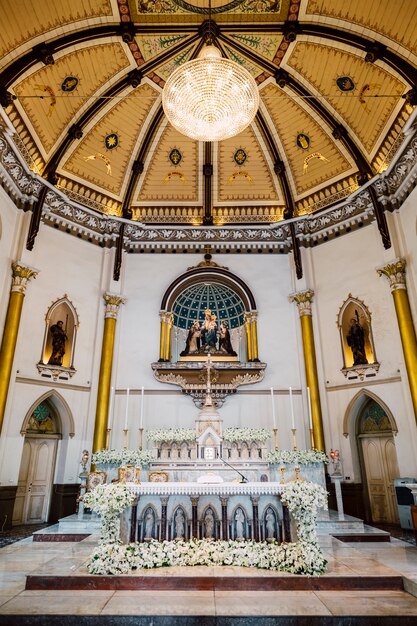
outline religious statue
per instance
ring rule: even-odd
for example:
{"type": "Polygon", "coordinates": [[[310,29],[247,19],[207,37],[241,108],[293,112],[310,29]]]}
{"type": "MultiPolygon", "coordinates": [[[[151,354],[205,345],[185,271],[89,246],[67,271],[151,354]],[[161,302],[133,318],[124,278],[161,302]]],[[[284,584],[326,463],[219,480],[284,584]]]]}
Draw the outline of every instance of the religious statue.
{"type": "Polygon", "coordinates": [[[65,353],[65,346],[67,338],[67,334],[63,327],[64,321],[60,320],[49,328],[52,336],[52,352],[47,365],[53,365],[62,366],[63,357],[65,353]]]}
{"type": "Polygon", "coordinates": [[[367,364],[368,362],[365,351],[365,332],[363,326],[359,322],[359,315],[357,310],[355,310],[356,317],[352,318],[350,322],[350,327],[346,337],[347,344],[351,349],[353,357],[353,366],[367,364]]]}
{"type": "Polygon", "coordinates": [[[190,354],[196,353],[200,348],[200,335],[201,337],[200,326],[198,320],[195,320],[189,330],[187,337],[185,349],[180,354],[180,356],[186,356],[190,354]]]}
{"type": "Polygon", "coordinates": [[[82,468],[83,472],[86,472],[87,470],[87,465],[89,458],[89,454],[88,450],[83,450],[82,454],[81,463],[80,461],[82,468]]]}
{"type": "Polygon", "coordinates": [[[148,509],[148,510],[145,517],[145,525],[144,540],[151,540],[153,537],[154,515],[151,509],[148,509]]]}
{"type": "Polygon", "coordinates": [[[270,540],[274,539],[275,535],[275,517],[273,512],[271,508],[268,508],[266,514],[265,518],[266,524],[266,540],[270,540]]]}
{"type": "Polygon", "coordinates": [[[205,320],[201,327],[201,334],[202,344],[205,351],[210,351],[210,348],[216,350],[217,338],[217,331],[218,329],[216,321],[217,317],[208,308],[205,312],[205,320]]]}
{"type": "Polygon", "coordinates": [[[241,541],[244,540],[244,527],[245,517],[243,512],[242,509],[238,508],[235,514],[236,534],[235,540],[241,541]]]}
{"type": "Polygon", "coordinates": [[[214,519],[213,512],[211,508],[208,508],[205,514],[204,521],[204,535],[206,539],[213,539],[214,535],[214,519]]]}
{"type": "Polygon", "coordinates": [[[181,509],[178,509],[175,518],[175,539],[178,540],[183,540],[184,538],[185,526],[185,520],[184,515],[181,509]]]}
{"type": "Polygon", "coordinates": [[[230,334],[227,321],[223,320],[220,325],[219,346],[219,351],[231,356],[237,356],[236,352],[233,349],[231,342],[230,334]]]}

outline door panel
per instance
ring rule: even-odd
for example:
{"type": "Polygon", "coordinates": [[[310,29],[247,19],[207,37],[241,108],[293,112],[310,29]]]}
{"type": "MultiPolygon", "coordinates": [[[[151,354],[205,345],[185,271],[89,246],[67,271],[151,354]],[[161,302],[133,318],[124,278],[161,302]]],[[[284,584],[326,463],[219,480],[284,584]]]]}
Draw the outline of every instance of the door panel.
{"type": "Polygon", "coordinates": [[[374,437],[370,436],[361,438],[361,442],[369,497],[371,508],[372,520],[375,522],[394,523],[398,522],[398,517],[393,480],[399,476],[396,452],[394,443],[392,437],[374,437]]]}

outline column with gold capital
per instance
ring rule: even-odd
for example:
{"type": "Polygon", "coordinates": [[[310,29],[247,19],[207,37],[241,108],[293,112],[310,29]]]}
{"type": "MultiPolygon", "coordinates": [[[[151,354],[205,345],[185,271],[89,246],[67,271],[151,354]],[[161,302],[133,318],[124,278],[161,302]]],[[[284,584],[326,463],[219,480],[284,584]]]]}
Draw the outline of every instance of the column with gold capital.
{"type": "Polygon", "coordinates": [[[25,293],[28,282],[32,277],[36,278],[38,271],[26,265],[19,262],[12,262],[12,282],[7,312],[0,351],[0,433],[2,427],[7,399],[13,362],[25,293]]]}
{"type": "Polygon", "coordinates": [[[302,336],[305,368],[307,386],[310,390],[314,445],[316,449],[324,451],[325,447],[322,418],[318,379],[316,358],[314,337],[312,321],[312,309],[311,305],[314,292],[308,289],[288,296],[291,302],[296,302],[298,308],[300,319],[302,336]]]}
{"type": "Polygon", "coordinates": [[[405,362],[414,412],[416,421],[417,421],[417,346],[416,333],[411,312],[406,283],[406,261],[403,259],[395,259],[395,260],[377,269],[378,274],[386,276],[389,282],[394,302],[405,362]]]}
{"type": "Polygon", "coordinates": [[[106,435],[108,419],[113,357],[115,335],[116,323],[120,305],[125,304],[126,299],[118,295],[105,293],[103,297],[105,302],[105,316],[99,377],[97,396],[97,400],[93,444],[93,453],[106,447],[106,435]]]}

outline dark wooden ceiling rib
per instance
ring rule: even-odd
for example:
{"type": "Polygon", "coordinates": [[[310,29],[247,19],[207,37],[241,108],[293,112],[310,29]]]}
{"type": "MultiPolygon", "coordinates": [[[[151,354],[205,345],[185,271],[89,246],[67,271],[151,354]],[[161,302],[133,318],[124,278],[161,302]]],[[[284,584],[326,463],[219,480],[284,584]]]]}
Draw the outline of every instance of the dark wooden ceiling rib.
{"type": "Polygon", "coordinates": [[[171,55],[176,55],[191,44],[195,43],[200,38],[197,34],[192,37],[174,46],[157,57],[144,64],[136,70],[131,71],[110,88],[96,100],[92,104],[79,119],[74,126],[76,131],[78,131],[78,137],[74,132],[74,127],[69,128],[67,136],[63,140],[45,167],[43,175],[49,177],[56,171],[63,156],[73,141],[82,137],[82,130],[91,119],[98,114],[108,101],[109,98],[116,96],[123,92],[135,79],[140,83],[141,77],[163,65],[169,59],[171,55]]]}

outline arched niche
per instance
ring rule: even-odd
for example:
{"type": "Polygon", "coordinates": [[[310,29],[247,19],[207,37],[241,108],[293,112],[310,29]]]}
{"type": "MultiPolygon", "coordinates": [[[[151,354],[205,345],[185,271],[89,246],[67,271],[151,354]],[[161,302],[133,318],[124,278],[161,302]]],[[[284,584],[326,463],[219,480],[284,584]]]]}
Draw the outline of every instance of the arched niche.
{"type": "MultiPolygon", "coordinates": [[[[219,323],[224,319],[229,325],[233,349],[239,352],[239,361],[258,361],[257,322],[256,302],[250,289],[242,280],[227,269],[219,266],[211,260],[202,262],[199,266],[190,269],[173,281],[165,292],[161,302],[160,316],[161,320],[160,351],[159,361],[171,361],[171,353],[172,330],[174,326],[174,339],[184,344],[189,327],[195,319],[201,320],[201,313],[186,311],[186,304],[180,305],[182,295],[190,293],[194,290],[204,289],[208,286],[219,293],[223,290],[231,300],[236,299],[228,309],[220,310],[208,302],[208,308],[215,312],[219,323]],[[231,315],[234,302],[236,313],[231,315]],[[180,315],[180,309],[184,310],[184,314],[180,315]],[[244,350],[240,347],[243,341],[244,350]]],[[[174,360],[178,360],[177,355],[181,351],[175,350],[174,360]]]]}
{"type": "Polygon", "coordinates": [[[362,380],[366,377],[375,376],[379,368],[379,364],[377,361],[372,331],[371,320],[371,313],[364,303],[350,294],[339,310],[337,322],[340,334],[343,363],[342,373],[350,379],[359,378],[362,380]]]}
{"type": "Polygon", "coordinates": [[[59,378],[63,379],[67,379],[75,373],[74,363],[77,329],[78,331],[79,321],[75,307],[65,293],[64,297],[54,302],[49,308],[45,317],[45,329],[41,357],[37,367],[42,376],[51,377],[55,380],[59,378]]]}
{"type": "MultiPolygon", "coordinates": [[[[33,403],[27,412],[20,431],[23,436],[31,432],[31,425],[33,422],[33,417],[38,413],[40,415],[45,414],[45,411],[50,411],[51,416],[55,423],[56,432],[63,438],[73,438],[75,434],[75,425],[72,413],[68,404],[64,398],[55,390],[51,390],[46,392],[33,403]]],[[[42,428],[38,428],[39,434],[42,434],[42,428]]]]}

